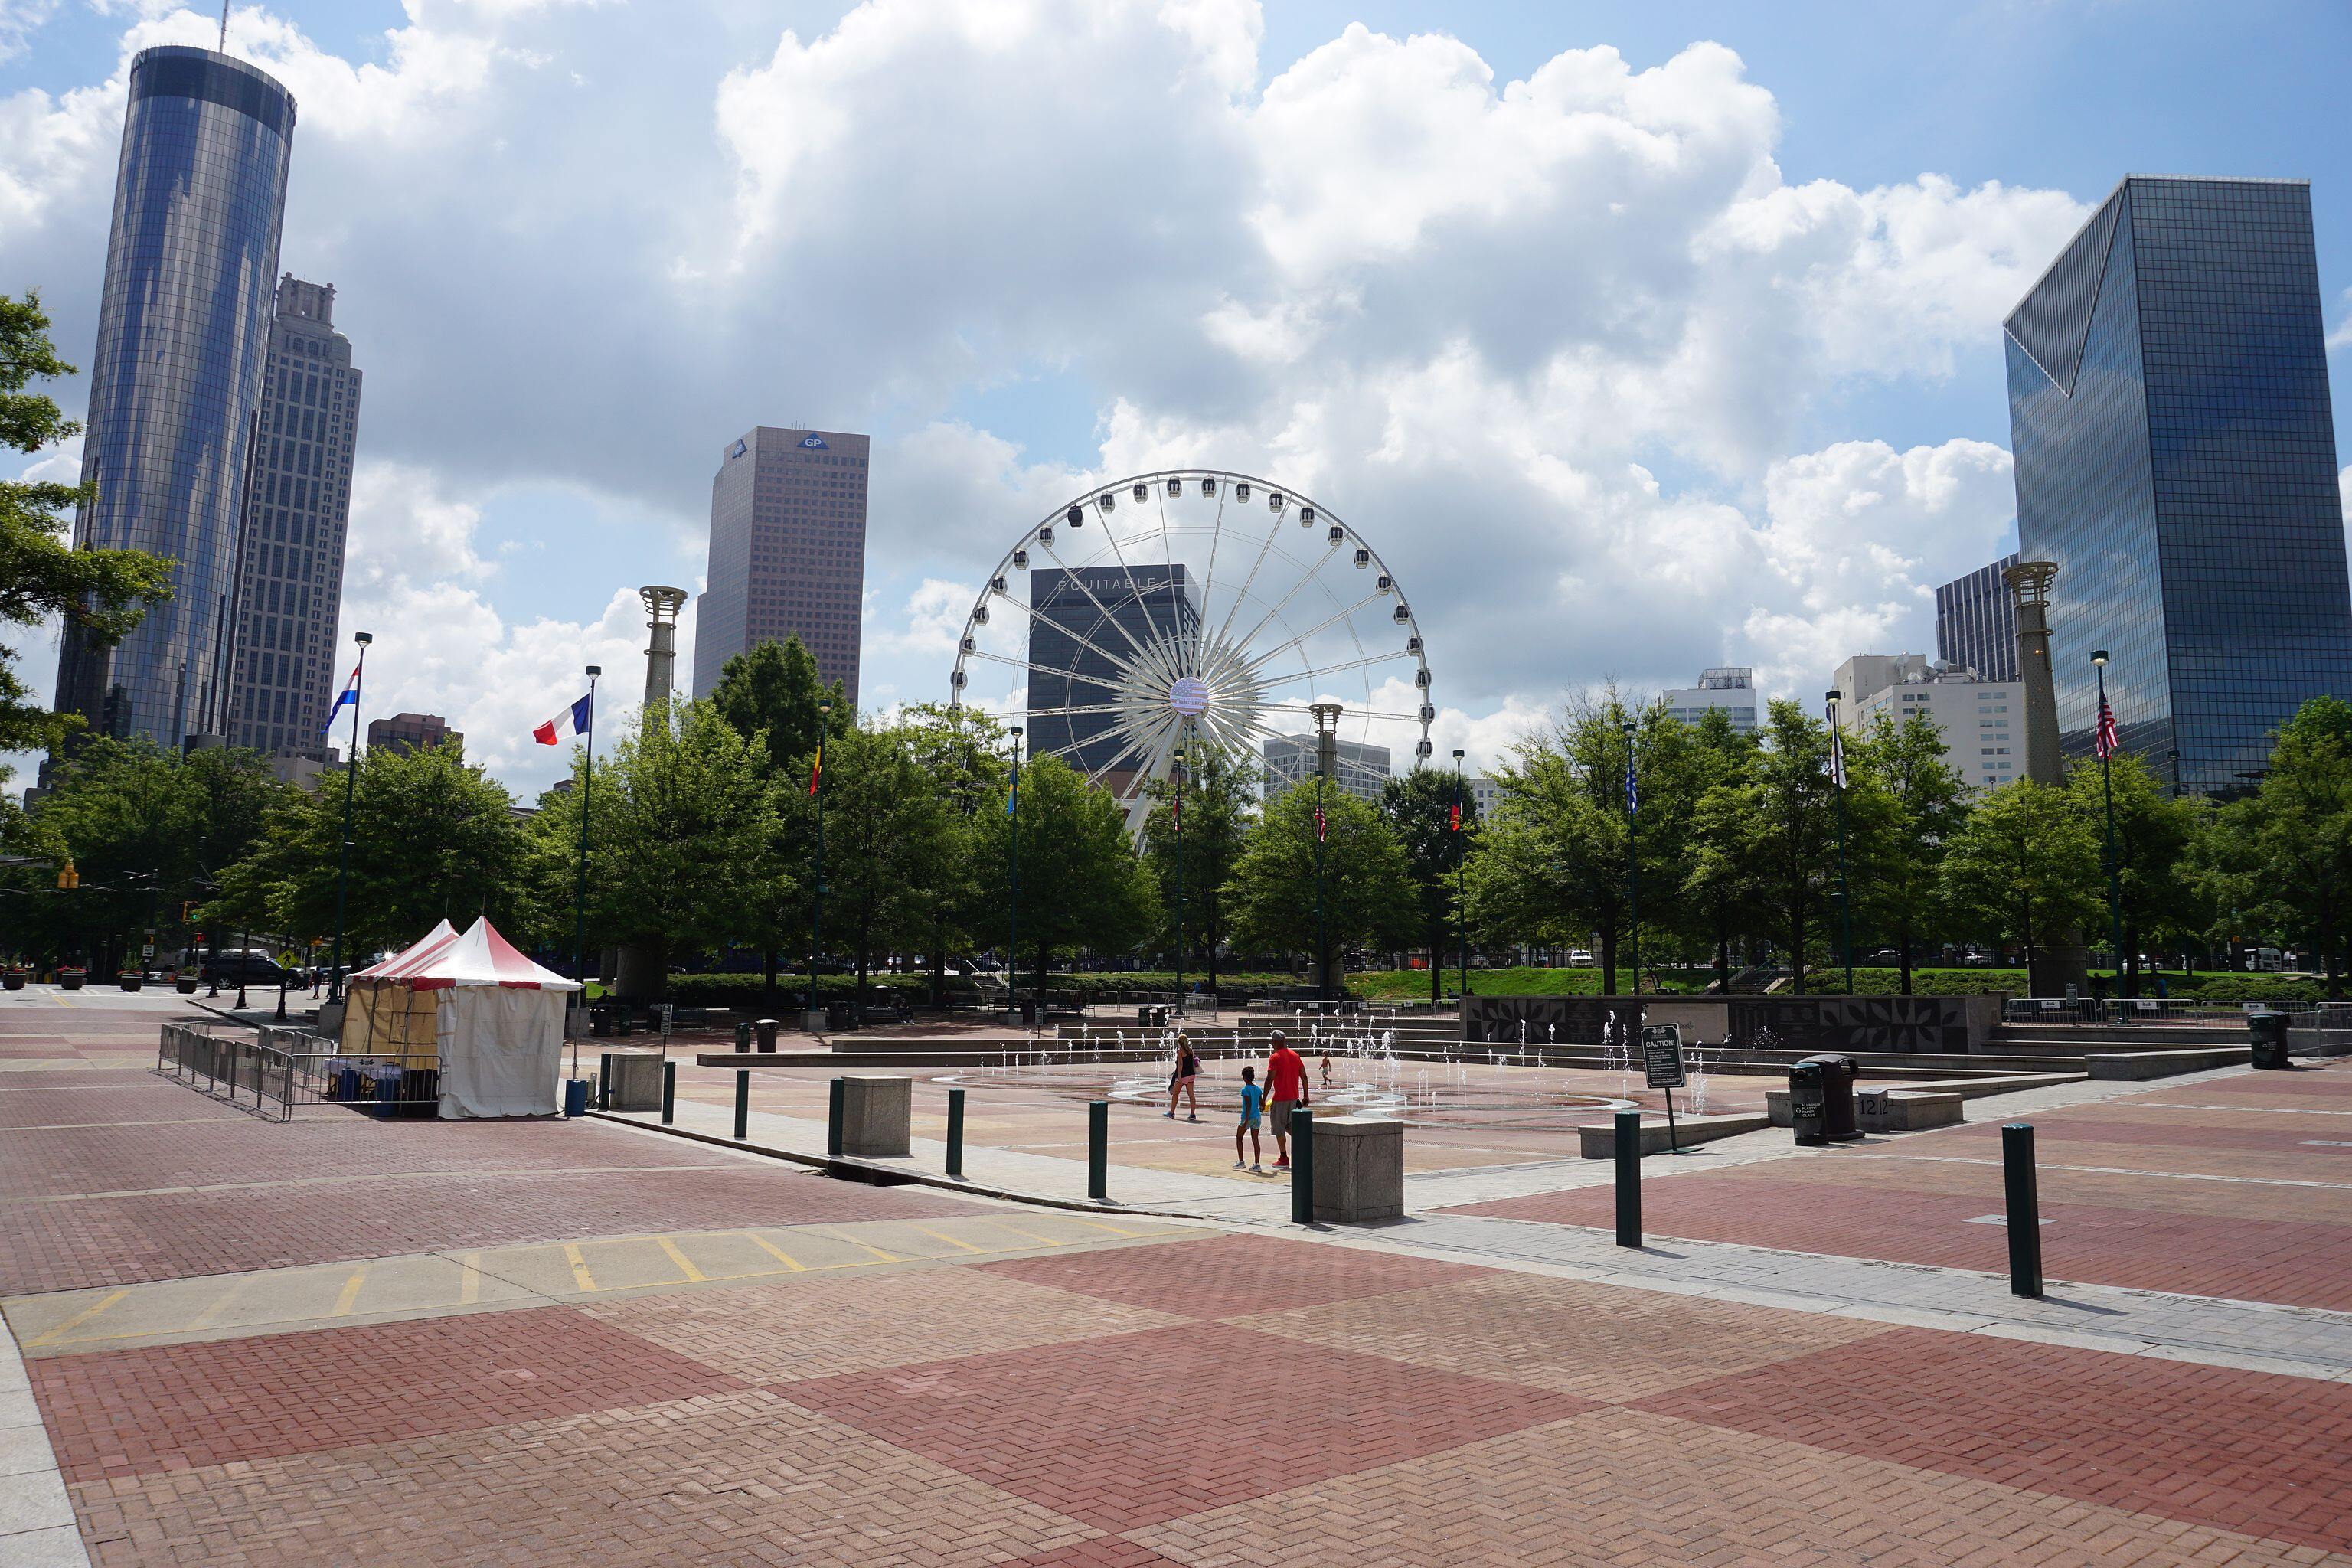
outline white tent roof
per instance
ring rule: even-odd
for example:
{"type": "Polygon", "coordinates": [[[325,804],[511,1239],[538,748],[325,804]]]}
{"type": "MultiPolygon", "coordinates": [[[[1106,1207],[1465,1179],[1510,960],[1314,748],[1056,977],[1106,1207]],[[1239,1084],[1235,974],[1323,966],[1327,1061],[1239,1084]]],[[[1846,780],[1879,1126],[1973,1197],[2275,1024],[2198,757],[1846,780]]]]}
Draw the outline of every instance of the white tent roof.
{"type": "Polygon", "coordinates": [[[568,992],[581,990],[580,984],[539,965],[517,950],[483,917],[462,934],[455,931],[446,920],[424,939],[397,954],[353,975],[352,979],[407,985],[417,990],[482,986],[568,992]]]}

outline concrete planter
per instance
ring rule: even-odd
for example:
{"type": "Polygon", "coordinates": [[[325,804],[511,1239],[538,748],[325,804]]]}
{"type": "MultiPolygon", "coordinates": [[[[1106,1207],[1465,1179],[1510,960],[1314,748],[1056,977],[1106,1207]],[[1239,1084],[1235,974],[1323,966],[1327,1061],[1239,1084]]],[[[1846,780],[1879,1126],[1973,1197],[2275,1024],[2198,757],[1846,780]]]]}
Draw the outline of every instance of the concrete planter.
{"type": "Polygon", "coordinates": [[[137,973],[126,972],[118,974],[118,984],[121,990],[127,993],[134,993],[141,990],[143,983],[143,976],[137,973]]]}
{"type": "Polygon", "coordinates": [[[61,988],[71,991],[77,991],[83,988],[87,978],[86,972],[79,969],[66,969],[58,972],[58,983],[61,988]]]}
{"type": "Polygon", "coordinates": [[[177,992],[182,994],[193,994],[197,990],[199,983],[197,977],[191,975],[181,975],[175,979],[174,985],[177,992]]]}
{"type": "Polygon", "coordinates": [[[28,977],[24,971],[9,971],[0,975],[0,987],[9,991],[22,991],[26,986],[28,977]]]}
{"type": "Polygon", "coordinates": [[[842,1152],[845,1156],[865,1158],[905,1158],[910,1152],[911,1078],[892,1075],[855,1074],[843,1076],[842,1152]]]}
{"type": "Polygon", "coordinates": [[[1318,1223],[1363,1224],[1403,1217],[1403,1125],[1390,1119],[1346,1116],[1326,1118],[1318,1115],[1313,1120],[1313,1215],[1318,1223]]]}

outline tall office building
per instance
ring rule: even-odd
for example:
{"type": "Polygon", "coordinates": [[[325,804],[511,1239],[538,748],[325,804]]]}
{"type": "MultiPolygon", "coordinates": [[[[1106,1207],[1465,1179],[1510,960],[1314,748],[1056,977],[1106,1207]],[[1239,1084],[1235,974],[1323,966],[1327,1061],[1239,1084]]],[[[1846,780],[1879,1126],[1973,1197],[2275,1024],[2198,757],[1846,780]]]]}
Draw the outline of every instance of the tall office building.
{"type": "Polygon", "coordinates": [[[729,445],[713,482],[707,584],[698,609],[693,688],[697,699],[710,695],[728,659],[767,641],[796,635],[814,656],[824,681],[840,680],[853,710],[857,700],[870,437],[861,435],[761,426],[729,445]]]}
{"type": "Polygon", "coordinates": [[[229,742],[279,756],[324,755],[329,743],[320,728],[344,671],[333,668],[362,373],[352,367],[350,342],[332,328],[333,286],[281,279],[269,347],[237,574],[236,647],[225,728],[229,742]]]}
{"type": "Polygon", "coordinates": [[[1936,588],[1937,659],[1974,670],[1984,679],[2001,681],[2018,680],[2013,600],[2001,574],[2021,559],[2015,552],[1936,588]]]}
{"type": "Polygon", "coordinates": [[[1704,670],[1696,688],[1666,689],[1661,696],[1668,716],[1693,726],[1703,721],[1708,710],[1722,710],[1734,731],[1749,732],[1758,727],[1759,710],[1751,668],[1737,667],[1704,670]]]}
{"type": "MultiPolygon", "coordinates": [[[[1335,739],[1333,789],[1377,805],[1392,769],[1391,748],[1335,739]]],[[[1318,751],[1315,734],[1265,737],[1262,746],[1265,794],[1270,796],[1316,776],[1318,751]]],[[[1469,782],[1474,795],[1476,781],[1469,782]]]]}
{"type": "Polygon", "coordinates": [[[1856,656],[1838,665],[1832,684],[1843,695],[1838,712],[1841,727],[1857,737],[1873,731],[1882,717],[1899,729],[1917,716],[1935,725],[1948,749],[1948,763],[1970,786],[1990,789],[2025,776],[2026,730],[2022,685],[2015,679],[1994,680],[1964,665],[1906,654],[1891,656],[1856,656]]]}
{"type": "Polygon", "coordinates": [[[2111,653],[2105,679],[2124,744],[2181,791],[2223,793],[2248,788],[2267,763],[2270,733],[2311,696],[2352,690],[2352,613],[2308,187],[2303,181],[2131,177],[2121,183],[2005,322],[2021,558],[2055,563],[2050,645],[2062,748],[2070,755],[2090,751],[2095,724],[2095,648],[2111,653]]]}
{"type": "Polygon", "coordinates": [[[1057,756],[1083,773],[1103,773],[1106,786],[1122,791],[1145,759],[1129,752],[1114,729],[1116,714],[1054,711],[1100,707],[1118,700],[1113,682],[1122,664],[1159,642],[1197,631],[1200,607],[1184,565],[1135,563],[1131,569],[1122,565],[1035,569],[1030,573],[1029,678],[1026,754],[1057,756]]]}
{"type": "Polygon", "coordinates": [[[56,706],[84,715],[92,732],[181,748],[190,737],[223,732],[234,648],[232,610],[240,527],[267,354],[296,103],[279,84],[254,67],[205,48],[168,46],[143,50],[133,61],[90,378],[82,479],[97,482],[97,497],[75,520],[76,547],[137,548],[173,559],[174,593],[113,648],[94,648],[68,626],[61,652],[56,706]]]}

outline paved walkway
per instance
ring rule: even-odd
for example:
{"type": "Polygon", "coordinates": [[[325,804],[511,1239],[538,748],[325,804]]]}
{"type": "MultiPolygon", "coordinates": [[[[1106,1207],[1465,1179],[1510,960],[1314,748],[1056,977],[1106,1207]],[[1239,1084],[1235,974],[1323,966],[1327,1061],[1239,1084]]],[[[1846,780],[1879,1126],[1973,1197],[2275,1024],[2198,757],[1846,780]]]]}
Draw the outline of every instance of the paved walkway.
{"type": "MultiPolygon", "coordinates": [[[[1012,1206],[926,1188],[856,1186],[757,1156],[609,1123],[379,1123],[334,1107],[283,1125],[237,1116],[140,1072],[89,1065],[29,1069],[0,1086],[0,1314],[26,1344],[20,1392],[0,1384],[0,1427],[30,1402],[46,1439],[29,1471],[70,1505],[76,1532],[45,1540],[110,1563],[998,1563],[1046,1568],[1583,1563],[2352,1565],[2352,1402],[2341,1314],[2268,1307],[2269,1339],[2208,1304],[2097,1287],[2031,1307],[1970,1272],[1694,1241],[1629,1254],[1574,1225],[1444,1213],[1365,1236],[1012,1206]],[[2142,1347],[2195,1341],[2204,1354],[2169,1361],[2142,1347]]],[[[1792,1163],[1757,1146],[1656,1191],[1792,1163]]],[[[807,1120],[781,1115],[754,1131],[800,1136],[807,1120]]]]}

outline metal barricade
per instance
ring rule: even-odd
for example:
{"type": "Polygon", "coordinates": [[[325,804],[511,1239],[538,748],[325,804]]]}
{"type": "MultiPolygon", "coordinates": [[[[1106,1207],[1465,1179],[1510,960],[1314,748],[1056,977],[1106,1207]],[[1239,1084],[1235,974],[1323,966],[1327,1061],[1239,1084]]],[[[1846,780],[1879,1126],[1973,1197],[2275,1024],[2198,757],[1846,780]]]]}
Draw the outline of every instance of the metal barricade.
{"type": "Polygon", "coordinates": [[[157,1071],[212,1098],[264,1117],[283,1121],[290,1118],[295,1099],[293,1065],[288,1052],[259,1038],[217,1032],[217,1026],[163,1025],[161,1030],[157,1071]]]}

